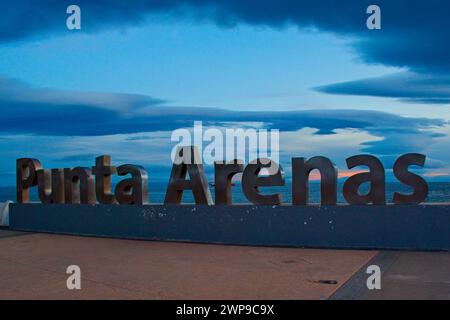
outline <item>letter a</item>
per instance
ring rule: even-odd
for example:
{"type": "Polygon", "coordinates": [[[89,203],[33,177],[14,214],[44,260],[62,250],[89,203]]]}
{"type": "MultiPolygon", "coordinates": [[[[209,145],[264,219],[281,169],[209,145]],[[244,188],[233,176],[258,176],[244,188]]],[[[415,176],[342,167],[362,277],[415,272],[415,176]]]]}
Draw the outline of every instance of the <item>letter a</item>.
{"type": "Polygon", "coordinates": [[[375,265],[371,265],[367,268],[366,273],[371,275],[367,278],[366,285],[369,290],[373,290],[375,289],[380,290],[381,288],[381,270],[379,266],[375,265]]]}
{"type": "Polygon", "coordinates": [[[73,29],[80,30],[81,28],[81,10],[79,6],[75,5],[70,5],[69,7],[68,5],[66,12],[68,14],[72,14],[67,18],[66,23],[66,25],[69,30],[75,30],[73,29]]]}
{"type": "Polygon", "coordinates": [[[379,6],[375,5],[370,5],[367,9],[367,14],[371,14],[368,18],[366,23],[367,27],[370,31],[375,29],[380,30],[381,28],[381,10],[379,6]]]}
{"type": "Polygon", "coordinates": [[[67,267],[66,273],[70,275],[66,281],[66,285],[69,290],[75,290],[73,289],[80,290],[81,288],[81,270],[79,266],[75,265],[71,265],[67,267]]]}

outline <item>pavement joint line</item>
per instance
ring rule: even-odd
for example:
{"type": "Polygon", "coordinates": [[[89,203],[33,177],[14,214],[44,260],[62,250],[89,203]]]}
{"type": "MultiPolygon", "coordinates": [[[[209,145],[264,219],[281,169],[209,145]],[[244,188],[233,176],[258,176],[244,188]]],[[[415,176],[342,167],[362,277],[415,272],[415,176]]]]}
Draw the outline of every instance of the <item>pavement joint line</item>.
{"type": "Polygon", "coordinates": [[[329,300],[362,300],[367,297],[369,290],[366,285],[366,281],[368,276],[369,276],[366,272],[368,266],[373,265],[379,265],[381,272],[381,277],[385,274],[398,259],[403,252],[397,251],[380,251],[371,259],[355,273],[340,287],[329,297],[329,300]]]}

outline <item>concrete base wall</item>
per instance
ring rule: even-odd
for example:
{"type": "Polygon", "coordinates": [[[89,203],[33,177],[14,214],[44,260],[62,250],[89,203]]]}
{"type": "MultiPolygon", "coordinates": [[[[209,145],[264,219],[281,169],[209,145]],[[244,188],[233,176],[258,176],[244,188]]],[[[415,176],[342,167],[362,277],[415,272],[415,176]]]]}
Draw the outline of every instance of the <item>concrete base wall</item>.
{"type": "Polygon", "coordinates": [[[331,248],[387,249],[422,250],[450,250],[450,205],[384,206],[311,206],[306,207],[284,206],[188,206],[172,206],[156,205],[134,206],[104,205],[55,205],[33,204],[10,204],[10,228],[16,230],[135,239],[250,245],[331,248]]]}

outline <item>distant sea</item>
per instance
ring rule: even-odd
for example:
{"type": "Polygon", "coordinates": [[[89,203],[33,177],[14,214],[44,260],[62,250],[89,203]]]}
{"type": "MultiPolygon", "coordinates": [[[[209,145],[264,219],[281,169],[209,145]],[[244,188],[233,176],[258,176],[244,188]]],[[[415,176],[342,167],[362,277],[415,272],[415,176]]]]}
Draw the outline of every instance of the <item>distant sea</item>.
{"type": "MultiPolygon", "coordinates": [[[[426,202],[450,202],[450,183],[446,182],[429,182],[429,194],[426,202]]],[[[154,182],[149,184],[149,199],[150,203],[163,203],[167,185],[167,182],[154,182]]],[[[283,203],[287,204],[291,203],[291,185],[287,184],[282,187],[273,187],[261,188],[262,193],[268,194],[278,192],[283,195],[283,203]]],[[[403,193],[410,193],[411,191],[408,187],[399,183],[388,183],[386,185],[386,199],[388,203],[392,201],[392,196],[395,191],[403,193]]],[[[16,201],[15,187],[0,187],[0,203],[9,200],[16,201]]],[[[310,185],[310,203],[320,203],[320,184],[313,181],[310,185]]],[[[233,203],[239,204],[242,203],[248,203],[242,191],[240,184],[237,183],[233,188],[233,203]]],[[[183,196],[183,203],[194,203],[191,191],[186,191],[183,196]]],[[[346,203],[342,195],[342,183],[338,188],[338,203],[346,203]]],[[[31,190],[31,201],[38,201],[36,187],[31,190]]],[[[366,192],[369,186],[366,184],[361,187],[361,192],[366,192]]],[[[214,188],[212,185],[210,188],[214,199],[214,188]]]]}

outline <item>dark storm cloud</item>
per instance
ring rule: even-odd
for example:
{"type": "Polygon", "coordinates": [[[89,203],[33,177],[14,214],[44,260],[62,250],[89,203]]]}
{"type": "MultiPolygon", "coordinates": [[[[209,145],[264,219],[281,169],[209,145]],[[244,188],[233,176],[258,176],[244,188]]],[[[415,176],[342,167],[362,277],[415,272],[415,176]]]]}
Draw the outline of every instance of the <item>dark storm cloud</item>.
{"type": "Polygon", "coordinates": [[[30,134],[60,136],[89,136],[145,132],[168,131],[184,127],[192,127],[194,121],[202,120],[205,125],[222,126],[227,123],[246,122],[262,122],[267,129],[273,128],[285,131],[293,131],[307,127],[320,129],[318,134],[332,134],[336,129],[353,128],[366,130],[373,134],[384,136],[390,134],[410,134],[427,135],[421,130],[444,125],[445,121],[437,119],[419,118],[409,118],[383,112],[364,110],[315,110],[278,112],[234,111],[214,108],[170,107],[162,105],[164,101],[141,95],[113,94],[92,92],[86,93],[37,88],[13,79],[0,78],[0,111],[2,115],[0,129],[2,134],[30,134]]]}
{"type": "Polygon", "coordinates": [[[328,85],[321,87],[315,89],[318,91],[333,94],[372,96],[392,98],[397,98],[407,102],[435,104],[450,104],[450,76],[441,74],[437,75],[419,74],[408,72],[395,74],[376,78],[365,79],[346,82],[328,85]]]}
{"type": "MultiPolygon", "coordinates": [[[[366,25],[366,10],[369,5],[373,4],[373,0],[343,0],[339,1],[319,0],[266,0],[262,1],[246,0],[135,0],[128,1],[117,0],[79,0],[70,2],[80,6],[82,13],[82,32],[90,33],[109,28],[124,28],[128,26],[144,24],[150,15],[162,13],[176,18],[199,22],[209,21],[225,27],[231,27],[238,24],[261,25],[277,28],[288,26],[296,26],[301,29],[312,29],[336,34],[348,38],[349,43],[364,62],[405,68],[419,74],[426,74],[427,85],[432,85],[434,81],[440,81],[442,85],[450,85],[449,77],[445,76],[450,73],[450,43],[447,39],[450,28],[450,2],[438,0],[379,0],[375,3],[380,6],[382,11],[382,30],[367,30],[366,25]]],[[[65,24],[67,3],[59,0],[17,0],[2,4],[2,17],[0,21],[0,42],[19,41],[36,38],[40,39],[54,34],[61,35],[68,33],[65,24]]],[[[388,87],[384,88],[371,79],[363,81],[332,85],[320,89],[324,92],[339,94],[350,94],[400,98],[408,101],[437,104],[450,104],[450,97],[446,95],[437,97],[425,95],[419,96],[412,90],[395,91],[388,87]]],[[[401,83],[401,87],[406,87],[409,83],[404,79],[396,79],[396,84],[401,83]]],[[[381,81],[393,79],[378,79],[381,81]]]]}
{"type": "MultiPolygon", "coordinates": [[[[225,26],[232,26],[238,24],[264,25],[276,28],[291,25],[349,36],[355,49],[366,62],[397,66],[404,66],[414,70],[433,70],[433,72],[450,72],[450,43],[446,41],[450,24],[448,17],[450,10],[450,2],[438,0],[379,0],[375,2],[382,8],[382,30],[372,31],[366,28],[367,8],[374,1],[362,0],[343,0],[339,1],[319,0],[310,1],[294,0],[266,0],[262,1],[246,0],[133,0],[129,1],[117,0],[78,0],[70,2],[80,6],[82,11],[82,32],[93,32],[106,28],[118,28],[145,23],[149,14],[163,13],[172,15],[178,19],[182,18],[198,21],[210,21],[225,26]]],[[[2,19],[0,19],[0,41],[4,42],[67,32],[65,25],[67,2],[56,0],[15,0],[2,5],[2,19]]]]}
{"type": "MultiPolygon", "coordinates": [[[[138,95],[76,92],[37,88],[19,81],[1,77],[0,86],[0,111],[1,115],[0,132],[6,142],[9,135],[30,135],[27,139],[33,141],[50,137],[94,136],[124,134],[123,138],[133,145],[137,139],[144,140],[152,139],[152,131],[169,137],[172,130],[183,128],[192,128],[195,121],[203,121],[203,126],[228,127],[249,127],[251,123],[258,123],[257,128],[278,129],[283,132],[299,130],[306,127],[318,129],[315,135],[340,134],[339,129],[356,129],[365,131],[378,138],[370,142],[363,143],[361,150],[388,158],[400,153],[415,152],[425,152],[442,134],[436,133],[434,129],[444,126],[448,123],[441,119],[419,118],[406,117],[384,112],[365,110],[313,110],[276,112],[240,111],[210,108],[163,106],[164,101],[145,96],[138,95]],[[137,137],[132,133],[143,133],[137,137]]],[[[92,151],[61,159],[69,161],[81,161],[92,158],[92,151]]],[[[302,144],[301,140],[294,143],[302,144]]]]}

